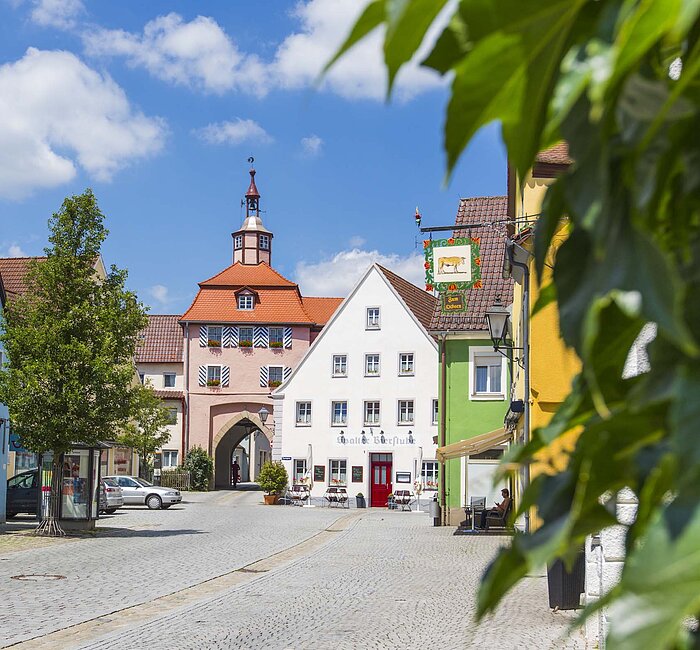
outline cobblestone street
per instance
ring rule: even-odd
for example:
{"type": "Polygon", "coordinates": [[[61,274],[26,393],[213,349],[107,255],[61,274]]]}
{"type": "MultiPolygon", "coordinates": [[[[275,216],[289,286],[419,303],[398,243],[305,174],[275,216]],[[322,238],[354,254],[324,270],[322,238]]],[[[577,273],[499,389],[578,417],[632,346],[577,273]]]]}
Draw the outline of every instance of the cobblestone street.
{"type": "Polygon", "coordinates": [[[352,511],[259,506],[260,492],[190,494],[181,508],[158,512],[129,508],[100,523],[110,530],[93,539],[4,554],[0,566],[0,643],[5,647],[31,638],[17,647],[106,648],[393,648],[416,647],[463,648],[585,648],[579,632],[565,639],[572,614],[548,610],[545,571],[528,577],[512,592],[498,612],[478,627],[471,620],[480,575],[504,538],[453,537],[453,529],[430,528],[427,515],[372,510],[352,511]],[[67,579],[50,582],[24,582],[10,579],[14,574],[64,574],[67,579]]]}

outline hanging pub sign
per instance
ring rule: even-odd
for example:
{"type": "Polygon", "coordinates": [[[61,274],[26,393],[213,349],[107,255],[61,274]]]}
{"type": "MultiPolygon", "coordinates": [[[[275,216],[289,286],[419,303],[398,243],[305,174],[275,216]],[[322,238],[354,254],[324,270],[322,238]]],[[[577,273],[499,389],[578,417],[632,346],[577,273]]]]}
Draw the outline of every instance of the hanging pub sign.
{"type": "Polygon", "coordinates": [[[466,297],[463,292],[445,292],[440,294],[441,306],[441,311],[443,314],[458,313],[463,313],[467,311],[466,297]]]}
{"type": "Polygon", "coordinates": [[[455,237],[447,239],[431,240],[424,240],[425,265],[426,277],[426,290],[449,291],[453,292],[482,287],[481,276],[480,237],[455,237]]]}

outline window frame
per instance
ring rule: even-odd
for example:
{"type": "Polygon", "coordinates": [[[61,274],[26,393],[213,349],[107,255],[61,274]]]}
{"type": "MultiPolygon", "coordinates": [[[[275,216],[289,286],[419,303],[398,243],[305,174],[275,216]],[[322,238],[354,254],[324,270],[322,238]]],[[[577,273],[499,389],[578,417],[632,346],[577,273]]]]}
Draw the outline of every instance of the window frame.
{"type": "Polygon", "coordinates": [[[270,251],[270,243],[271,239],[268,234],[260,233],[259,236],[258,243],[260,250],[270,251]]]}
{"type": "Polygon", "coordinates": [[[379,426],[381,422],[381,400],[364,400],[363,405],[363,422],[364,426],[379,426]],[[368,404],[378,404],[377,417],[376,421],[370,421],[367,416],[368,416],[368,404]]]}
{"type": "Polygon", "coordinates": [[[420,469],[420,479],[424,490],[434,491],[438,489],[439,481],[439,462],[436,460],[423,460],[420,469]],[[429,472],[427,466],[429,464],[433,466],[429,472]],[[428,488],[428,483],[429,481],[434,484],[428,488]],[[433,481],[428,477],[432,475],[433,481]]]}
{"type": "Polygon", "coordinates": [[[330,417],[330,425],[333,427],[347,427],[348,417],[348,400],[331,400],[330,417]],[[340,422],[335,422],[335,409],[336,405],[342,405],[343,403],[345,406],[345,414],[344,421],[340,422]]]}
{"type": "Polygon", "coordinates": [[[364,356],[364,377],[381,377],[381,353],[366,353],[364,356]],[[368,362],[370,357],[377,357],[377,372],[375,373],[370,372],[368,362]]]}
{"type": "Polygon", "coordinates": [[[347,487],[347,458],[328,458],[328,486],[337,487],[347,487]],[[338,477],[337,482],[334,482],[333,464],[338,463],[338,469],[337,473],[338,477]],[[344,466],[344,472],[341,471],[341,465],[344,466]],[[344,473],[344,482],[340,477],[344,473]]]}
{"type": "Polygon", "coordinates": [[[312,419],[313,409],[311,400],[298,400],[295,404],[295,426],[301,427],[308,426],[312,426],[312,419]],[[303,405],[307,405],[308,407],[307,419],[300,419],[300,407],[303,405]]]}
{"type": "Polygon", "coordinates": [[[332,377],[348,377],[348,354],[332,354],[332,377]],[[336,372],[336,359],[341,359],[339,358],[344,358],[344,362],[340,365],[344,365],[344,372],[336,372]]]}
{"type": "Polygon", "coordinates": [[[175,388],[176,386],[177,374],[174,372],[163,372],[163,384],[164,388],[175,388]],[[172,378],[172,385],[168,385],[167,378],[172,378]]]}
{"type": "Polygon", "coordinates": [[[178,466],[179,454],[178,450],[168,450],[162,449],[162,468],[172,468],[178,466]],[[175,463],[173,465],[172,460],[174,456],[175,463]],[[169,460],[166,464],[166,457],[169,460]]]}
{"type": "Polygon", "coordinates": [[[269,326],[268,329],[268,347],[271,347],[272,342],[281,344],[283,347],[284,343],[284,327],[276,326],[269,326]],[[273,342],[273,330],[278,332],[278,336],[276,336],[273,342]]]}
{"type": "Polygon", "coordinates": [[[415,426],[415,399],[397,399],[397,426],[415,426]],[[410,413],[411,417],[410,421],[401,419],[402,413],[402,405],[405,404],[407,413],[410,413]]]}
{"type": "Polygon", "coordinates": [[[206,382],[207,380],[206,387],[220,387],[221,383],[222,365],[218,364],[209,364],[205,367],[207,367],[207,377],[206,382]],[[218,377],[214,377],[210,374],[212,369],[218,369],[218,377]],[[209,382],[217,380],[218,378],[219,383],[215,385],[210,385],[209,382]]]}
{"type": "Polygon", "coordinates": [[[241,341],[250,341],[252,347],[254,340],[254,327],[250,326],[238,326],[238,334],[239,346],[241,341]],[[245,330],[250,330],[250,337],[244,337],[241,332],[245,330]]]}
{"type": "Polygon", "coordinates": [[[234,236],[234,250],[241,250],[243,247],[243,235],[241,234],[237,234],[235,235],[234,236]]]}
{"type": "Polygon", "coordinates": [[[398,372],[399,376],[415,376],[415,352],[399,352],[398,359],[398,372]],[[402,356],[410,357],[410,370],[403,370],[403,361],[402,356]]]}
{"type": "Polygon", "coordinates": [[[307,458],[292,458],[292,485],[298,485],[300,482],[300,480],[306,477],[308,471],[307,462],[307,458]],[[301,463],[303,467],[303,470],[300,474],[297,468],[297,463],[301,463]]]}
{"type": "Polygon", "coordinates": [[[431,404],[431,425],[439,425],[439,398],[433,398],[431,404]]]}
{"type": "Polygon", "coordinates": [[[237,309],[243,311],[250,311],[254,310],[255,300],[255,296],[251,293],[242,293],[237,296],[237,309]],[[249,304],[251,306],[245,306],[249,304]]]}
{"type": "Polygon", "coordinates": [[[507,359],[503,356],[496,353],[489,346],[476,346],[470,348],[469,357],[469,399],[472,401],[504,401],[506,398],[506,390],[508,378],[507,359]],[[477,371],[477,366],[482,367],[483,366],[492,367],[500,364],[500,391],[476,391],[477,383],[476,373],[477,371]],[[493,363],[486,363],[489,361],[493,363]]]}
{"type": "Polygon", "coordinates": [[[282,383],[284,382],[284,365],[267,365],[268,373],[268,382],[279,381],[282,383]],[[279,370],[280,375],[278,379],[273,379],[271,375],[272,369],[279,370]]]}
{"type": "Polygon", "coordinates": [[[381,330],[381,308],[378,306],[370,306],[366,307],[365,326],[366,330],[381,330]],[[374,312],[376,310],[377,314],[376,323],[374,318],[370,319],[370,312],[374,312]]]}

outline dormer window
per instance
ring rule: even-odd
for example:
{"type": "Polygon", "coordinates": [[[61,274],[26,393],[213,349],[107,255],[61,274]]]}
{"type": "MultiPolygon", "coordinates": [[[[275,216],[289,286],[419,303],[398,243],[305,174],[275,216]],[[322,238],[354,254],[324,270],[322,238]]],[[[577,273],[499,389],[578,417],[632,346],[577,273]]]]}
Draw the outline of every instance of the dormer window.
{"type": "Polygon", "coordinates": [[[269,250],[270,246],[270,239],[269,235],[264,234],[260,234],[259,237],[259,246],[261,250],[269,250]]]}
{"type": "Polygon", "coordinates": [[[254,306],[254,296],[251,294],[240,294],[238,297],[238,309],[243,310],[253,310],[254,306]]]}
{"type": "Polygon", "coordinates": [[[243,246],[243,236],[241,235],[235,235],[234,238],[234,249],[237,250],[241,249],[243,246]]]}

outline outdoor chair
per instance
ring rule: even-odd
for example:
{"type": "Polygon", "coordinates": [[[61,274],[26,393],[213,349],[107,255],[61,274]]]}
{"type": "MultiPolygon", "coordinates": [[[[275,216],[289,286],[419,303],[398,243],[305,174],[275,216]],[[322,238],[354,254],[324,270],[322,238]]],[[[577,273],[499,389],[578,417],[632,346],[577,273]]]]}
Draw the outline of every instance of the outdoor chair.
{"type": "Polygon", "coordinates": [[[509,519],[513,504],[512,498],[504,512],[496,511],[489,511],[486,517],[485,526],[484,530],[489,530],[493,528],[510,528],[511,526],[509,519]]]}
{"type": "Polygon", "coordinates": [[[415,501],[414,496],[409,490],[398,490],[394,492],[394,500],[397,506],[399,506],[402,511],[410,510],[412,505],[415,501]]]}
{"type": "Polygon", "coordinates": [[[462,525],[465,526],[469,526],[474,531],[476,527],[476,518],[478,514],[486,508],[486,497],[470,497],[470,504],[464,508],[465,516],[465,520],[462,525]]]}
{"type": "Polygon", "coordinates": [[[305,501],[309,500],[310,495],[310,491],[308,485],[293,485],[291,489],[290,494],[292,501],[292,505],[303,505],[305,501]]]}

